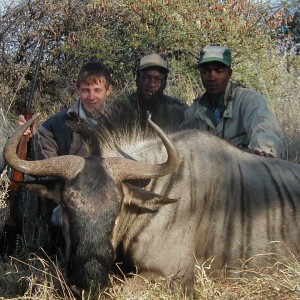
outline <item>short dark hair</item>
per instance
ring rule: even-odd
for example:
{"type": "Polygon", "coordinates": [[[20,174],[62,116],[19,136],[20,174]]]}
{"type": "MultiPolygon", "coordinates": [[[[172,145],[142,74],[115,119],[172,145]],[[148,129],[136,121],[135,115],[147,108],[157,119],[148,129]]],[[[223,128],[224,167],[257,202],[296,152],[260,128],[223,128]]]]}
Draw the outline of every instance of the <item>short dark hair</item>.
{"type": "Polygon", "coordinates": [[[113,82],[110,71],[106,65],[99,61],[90,61],[86,63],[81,67],[81,68],[77,78],[77,86],[78,86],[82,83],[91,84],[96,84],[102,76],[105,80],[106,82],[105,84],[107,88],[111,85],[113,85],[113,82]]]}

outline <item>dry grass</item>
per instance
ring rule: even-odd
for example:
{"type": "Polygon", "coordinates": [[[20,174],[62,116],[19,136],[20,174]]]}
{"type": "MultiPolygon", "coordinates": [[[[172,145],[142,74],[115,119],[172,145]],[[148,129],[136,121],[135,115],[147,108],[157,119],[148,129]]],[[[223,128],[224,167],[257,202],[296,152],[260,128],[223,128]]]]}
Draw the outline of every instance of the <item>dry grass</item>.
{"type": "Polygon", "coordinates": [[[8,207],[7,206],[7,201],[6,201],[8,196],[9,184],[9,180],[7,174],[7,168],[6,168],[1,172],[0,177],[0,192],[1,190],[0,197],[0,209],[8,207]]]}
{"type": "MultiPolygon", "coordinates": [[[[194,299],[220,299],[224,300],[259,299],[287,300],[300,299],[300,284],[299,280],[300,266],[292,257],[288,264],[277,263],[272,266],[261,268],[248,269],[241,272],[239,278],[232,279],[224,277],[217,279],[211,279],[206,274],[207,268],[204,266],[197,266],[198,274],[196,277],[194,293],[194,299]]],[[[13,258],[8,262],[0,264],[2,271],[0,277],[0,299],[59,299],[74,300],[72,293],[65,281],[63,276],[56,265],[36,256],[32,256],[26,263],[13,258]]],[[[132,284],[132,279],[123,280],[111,275],[111,287],[106,289],[97,299],[132,300],[140,300],[144,299],[151,300],[157,299],[172,300],[183,300],[187,299],[180,290],[175,291],[170,290],[167,282],[163,279],[153,282],[147,281],[146,279],[138,278],[144,288],[138,288],[132,284]]],[[[81,298],[86,300],[90,299],[88,294],[82,294],[81,298]]]]}
{"type": "MultiPolygon", "coordinates": [[[[300,284],[299,279],[300,265],[292,257],[288,264],[277,263],[270,267],[250,269],[241,271],[239,278],[232,279],[224,277],[217,279],[212,279],[207,276],[207,268],[205,265],[197,267],[198,271],[195,282],[194,299],[218,299],[223,300],[228,299],[232,300],[249,299],[276,299],[280,300],[287,299],[300,299],[300,284]]],[[[153,283],[146,280],[143,291],[135,291],[131,293],[124,294],[124,290],[120,287],[120,283],[116,283],[102,295],[102,299],[114,299],[118,300],[129,299],[133,300],[150,299],[180,300],[188,299],[179,291],[173,292],[169,289],[166,281],[162,280],[153,283]]],[[[113,282],[116,282],[115,277],[113,282]]],[[[126,284],[126,281],[121,283],[126,284]]]]}
{"type": "Polygon", "coordinates": [[[47,260],[33,254],[32,254],[25,260],[23,260],[11,257],[6,261],[1,263],[2,273],[0,277],[0,292],[3,299],[66,299],[74,299],[74,298],[70,289],[66,283],[59,267],[48,259],[47,260]]]}
{"type": "Polygon", "coordinates": [[[299,69],[296,64],[294,68],[287,68],[288,58],[282,58],[281,65],[281,71],[280,75],[282,79],[281,85],[269,87],[270,92],[269,94],[268,103],[270,107],[274,112],[282,125],[283,128],[286,135],[287,158],[288,160],[300,163],[300,103],[299,99],[300,91],[299,84],[300,76],[299,69]]]}
{"type": "Polygon", "coordinates": [[[7,116],[2,109],[2,106],[0,102],[0,171],[3,169],[4,165],[4,163],[2,155],[2,151],[5,144],[8,138],[12,132],[14,128],[14,127],[10,121],[9,121],[7,116]]]}

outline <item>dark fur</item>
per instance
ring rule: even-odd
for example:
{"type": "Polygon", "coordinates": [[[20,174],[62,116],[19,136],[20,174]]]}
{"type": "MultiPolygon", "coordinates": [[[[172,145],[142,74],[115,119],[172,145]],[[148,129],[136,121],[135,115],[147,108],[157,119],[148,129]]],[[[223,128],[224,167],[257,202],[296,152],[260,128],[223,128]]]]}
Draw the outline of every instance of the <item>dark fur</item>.
{"type": "Polygon", "coordinates": [[[120,189],[105,172],[99,161],[99,157],[91,157],[86,160],[86,165],[83,171],[73,180],[66,183],[63,199],[67,199],[68,205],[63,204],[68,217],[71,229],[69,233],[71,246],[68,268],[70,283],[87,290],[91,289],[93,293],[98,293],[101,288],[108,285],[108,274],[112,267],[114,259],[114,252],[109,239],[111,235],[114,222],[119,212],[121,203],[114,201],[117,195],[121,198],[120,189]],[[70,199],[75,195],[76,201],[70,199]]]}
{"type": "Polygon", "coordinates": [[[72,129],[81,135],[87,145],[90,155],[103,156],[105,149],[109,149],[112,151],[120,151],[120,150],[124,144],[133,144],[139,141],[146,140],[150,138],[156,137],[154,130],[150,128],[150,126],[143,127],[136,112],[126,106],[122,107],[118,106],[118,107],[112,105],[105,108],[105,109],[98,119],[98,125],[91,125],[74,115],[72,116],[72,120],[68,121],[67,123],[72,129]]]}

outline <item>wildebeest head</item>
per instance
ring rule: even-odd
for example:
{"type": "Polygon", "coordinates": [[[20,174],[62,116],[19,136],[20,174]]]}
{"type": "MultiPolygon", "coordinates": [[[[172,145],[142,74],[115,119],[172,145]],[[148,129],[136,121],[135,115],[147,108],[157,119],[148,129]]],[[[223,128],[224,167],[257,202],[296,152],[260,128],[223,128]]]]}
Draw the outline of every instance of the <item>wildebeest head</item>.
{"type": "MultiPolygon", "coordinates": [[[[113,227],[123,201],[128,194],[135,195],[129,199],[135,199],[134,205],[149,207],[143,202],[149,200],[157,208],[157,203],[164,204],[174,202],[174,199],[165,199],[161,196],[123,182],[130,180],[148,180],[166,175],[176,170],[179,164],[179,157],[177,151],[160,128],[150,121],[148,121],[160,137],[165,146],[168,156],[167,160],[161,164],[151,164],[143,163],[127,158],[121,157],[124,153],[118,157],[104,157],[104,151],[98,153],[103,156],[96,155],[86,158],[70,155],[50,158],[39,161],[28,161],[20,160],[16,154],[16,150],[23,133],[34,121],[36,116],[19,128],[9,140],[4,149],[4,156],[7,163],[10,167],[33,176],[50,176],[55,178],[54,184],[24,184],[24,187],[41,195],[61,203],[63,208],[64,222],[63,227],[66,243],[70,282],[84,289],[95,287],[95,291],[107,284],[108,273],[112,266],[114,258],[114,251],[111,241],[113,227]]],[[[84,138],[89,145],[89,140],[98,140],[97,133],[87,126],[83,124],[76,127],[79,131],[86,127],[89,132],[84,138]]],[[[96,150],[92,148],[91,153],[96,154],[96,150]]]]}

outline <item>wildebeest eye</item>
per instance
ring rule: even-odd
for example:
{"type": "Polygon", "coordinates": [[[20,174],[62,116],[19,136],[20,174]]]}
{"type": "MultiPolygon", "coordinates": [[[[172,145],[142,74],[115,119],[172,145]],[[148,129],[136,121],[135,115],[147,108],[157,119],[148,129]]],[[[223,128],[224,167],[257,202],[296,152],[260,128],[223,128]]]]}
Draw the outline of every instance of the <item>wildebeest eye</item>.
{"type": "Polygon", "coordinates": [[[151,179],[129,179],[131,180],[126,180],[124,181],[134,186],[143,188],[147,186],[150,183],[151,179]]]}

